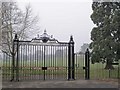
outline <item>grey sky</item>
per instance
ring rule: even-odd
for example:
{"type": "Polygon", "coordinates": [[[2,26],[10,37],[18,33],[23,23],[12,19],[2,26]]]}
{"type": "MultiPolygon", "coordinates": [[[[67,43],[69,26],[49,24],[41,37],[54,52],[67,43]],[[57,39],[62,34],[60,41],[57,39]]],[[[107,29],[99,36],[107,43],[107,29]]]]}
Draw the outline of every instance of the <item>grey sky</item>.
{"type": "MultiPolygon", "coordinates": [[[[91,9],[92,2],[83,2],[73,1],[71,2],[67,1],[57,2],[53,0],[51,1],[53,2],[47,1],[46,2],[32,1],[28,0],[27,3],[29,2],[32,7],[34,13],[39,15],[40,21],[40,23],[41,29],[39,34],[42,34],[45,28],[46,28],[48,34],[52,35],[57,39],[60,41],[69,41],[70,34],[71,35],[73,35],[75,43],[75,51],[79,51],[82,44],[85,43],[90,43],[90,33],[94,25],[93,24],[90,18],[90,16],[92,13],[92,7],[91,9]]],[[[25,6],[26,2],[19,2],[20,7],[24,8],[23,7],[25,6]]],[[[35,35],[31,36],[33,37],[37,36],[35,35]]]]}

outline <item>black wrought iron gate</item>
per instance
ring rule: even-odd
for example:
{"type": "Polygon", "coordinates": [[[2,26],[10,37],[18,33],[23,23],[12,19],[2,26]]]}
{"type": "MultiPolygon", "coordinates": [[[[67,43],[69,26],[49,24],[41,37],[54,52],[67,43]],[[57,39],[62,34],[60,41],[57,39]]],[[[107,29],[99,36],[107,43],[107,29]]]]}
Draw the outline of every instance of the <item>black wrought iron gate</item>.
{"type": "Polygon", "coordinates": [[[68,42],[59,42],[59,41],[55,39],[49,39],[48,41],[46,37],[42,39],[35,39],[37,38],[30,40],[32,41],[20,41],[17,39],[17,35],[16,34],[13,45],[13,50],[14,54],[13,55],[5,65],[5,62],[3,66],[5,66],[3,70],[4,75],[3,76],[4,78],[7,77],[7,79],[10,79],[11,77],[11,81],[15,80],[19,81],[20,80],[48,80],[52,79],[57,80],[55,79],[63,80],[61,79],[66,80],[75,79],[74,61],[74,42],[72,36],[70,37],[70,41],[68,42]],[[9,63],[9,65],[6,64],[9,63]],[[9,78],[8,77],[9,75],[9,78]]]}
{"type": "Polygon", "coordinates": [[[89,55],[87,51],[85,55],[83,54],[78,54],[74,53],[74,43],[72,35],[69,42],[60,42],[57,40],[53,38],[48,37],[46,33],[47,32],[44,32],[44,36],[32,39],[31,41],[22,41],[17,38],[17,35],[15,35],[15,39],[13,41],[13,49],[12,54],[13,55],[9,56],[5,53],[4,52],[3,65],[3,80],[11,80],[11,81],[15,80],[19,81],[20,80],[59,80],[69,80],[74,79],[72,80],[79,79],[84,79],[85,76],[85,79],[89,79],[89,55]]]}

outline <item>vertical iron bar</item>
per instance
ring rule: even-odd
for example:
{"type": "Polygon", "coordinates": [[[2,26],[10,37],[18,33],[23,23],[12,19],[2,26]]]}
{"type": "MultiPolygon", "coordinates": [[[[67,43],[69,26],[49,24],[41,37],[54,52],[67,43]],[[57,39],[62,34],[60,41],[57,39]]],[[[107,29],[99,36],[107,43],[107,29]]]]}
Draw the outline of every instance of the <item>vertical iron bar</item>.
{"type": "Polygon", "coordinates": [[[35,81],[37,77],[36,76],[37,72],[36,65],[36,59],[37,61],[36,57],[37,53],[36,52],[37,52],[36,47],[38,45],[35,45],[35,67],[34,66],[35,70],[34,76],[35,75],[34,77],[35,81]]]}
{"type": "Polygon", "coordinates": [[[17,44],[17,54],[16,67],[16,81],[19,81],[19,40],[18,39],[16,40],[17,44]]]}
{"type": "MultiPolygon", "coordinates": [[[[78,70],[79,70],[76,66],[76,72],[75,73],[76,79],[77,79],[79,75],[78,76],[79,72],[78,70]]],[[[75,55],[76,58],[75,59],[76,64],[78,64],[77,52],[75,55]]]]}
{"type": "Polygon", "coordinates": [[[21,54],[20,52],[21,59],[20,57],[21,61],[21,71],[20,69],[21,75],[21,79],[24,79],[22,78],[23,76],[23,67],[22,56],[22,44],[20,47],[21,54]]]}
{"type": "Polygon", "coordinates": [[[56,47],[55,45],[54,54],[55,52],[54,61],[54,68],[55,66],[54,73],[54,79],[56,79],[56,47]]]}
{"type": "MultiPolygon", "coordinates": [[[[50,68],[50,46],[48,46],[48,52],[49,58],[48,59],[49,63],[48,63],[47,67],[50,68]]],[[[50,78],[50,70],[48,70],[49,80],[50,78]]]]}
{"type": "Polygon", "coordinates": [[[33,53],[32,50],[32,45],[30,45],[30,52],[31,52],[30,55],[30,81],[31,79],[31,63],[32,59],[31,61],[32,57],[32,54],[31,53],[33,53]]]}
{"type": "Polygon", "coordinates": [[[68,51],[67,53],[68,49],[68,46],[66,46],[66,52],[65,50],[66,54],[65,56],[66,56],[65,60],[66,59],[65,63],[65,67],[66,71],[65,69],[66,76],[66,80],[67,78],[67,73],[68,63],[67,65],[68,59],[68,55],[67,57],[68,51]]]}
{"type": "MultiPolygon", "coordinates": [[[[52,51],[53,46],[51,46],[51,68],[53,68],[53,59],[52,61],[53,53],[53,49],[52,51]]],[[[53,71],[54,70],[50,69],[51,73],[51,80],[53,77],[53,71]]]]}
{"type": "Polygon", "coordinates": [[[52,50],[52,44],[50,47],[50,79],[52,79],[52,72],[51,67],[52,69],[52,53],[53,55],[52,50]]]}
{"type": "Polygon", "coordinates": [[[28,55],[27,53],[28,61],[28,68],[27,66],[28,72],[28,81],[30,78],[30,66],[29,55],[29,43],[28,45],[28,55]]]}
{"type": "Polygon", "coordinates": [[[40,71],[41,61],[41,56],[42,52],[41,49],[41,45],[39,45],[38,48],[39,52],[38,57],[38,80],[40,80],[40,73],[41,75],[40,71]]]}
{"type": "Polygon", "coordinates": [[[55,74],[55,67],[54,64],[55,66],[54,62],[55,52],[55,46],[53,46],[53,80],[55,75],[54,72],[55,74]]]}
{"type": "Polygon", "coordinates": [[[88,49],[88,79],[90,79],[90,54],[88,49]]]}
{"type": "Polygon", "coordinates": [[[5,74],[6,80],[8,80],[7,71],[8,71],[7,68],[8,68],[7,65],[7,57],[8,55],[6,53],[5,58],[5,67],[6,65],[5,70],[5,74]]]}
{"type": "Polygon", "coordinates": [[[36,61],[37,59],[36,63],[37,73],[37,81],[38,79],[38,53],[39,55],[38,44],[37,47],[37,54],[36,59],[37,57],[36,61]]]}
{"type": "Polygon", "coordinates": [[[28,73],[27,68],[27,44],[25,44],[26,55],[24,55],[25,67],[25,81],[27,78],[27,71],[28,73]]]}
{"type": "Polygon", "coordinates": [[[22,50],[22,65],[23,71],[22,69],[23,73],[23,81],[25,78],[25,74],[24,69],[25,71],[24,62],[24,57],[23,52],[24,54],[23,50],[25,47],[24,43],[22,46],[23,47],[22,50]]]}
{"type": "Polygon", "coordinates": [[[32,70],[33,69],[32,75],[33,79],[32,77],[33,81],[35,78],[34,74],[36,73],[35,68],[35,57],[36,59],[35,53],[36,55],[35,50],[35,44],[33,45],[33,49],[34,55],[33,53],[34,57],[32,68],[33,66],[32,70]]]}
{"type": "MultiPolygon", "coordinates": [[[[43,65],[44,61],[43,58],[44,60],[44,45],[42,45],[42,67],[40,68],[44,67],[44,63],[43,65]]],[[[41,68],[42,75],[43,77],[41,78],[44,78],[44,72],[41,68]]]]}
{"type": "MultiPolygon", "coordinates": [[[[62,71],[63,75],[63,79],[65,75],[63,74],[65,74],[64,71],[64,61],[65,63],[64,54],[64,45],[62,45],[62,51],[60,55],[62,61],[62,65],[59,66],[63,68],[62,71]]],[[[60,48],[61,48],[61,47],[60,46],[60,48]]]]}
{"type": "MultiPolygon", "coordinates": [[[[44,46],[44,68],[45,66],[45,44],[44,46]]],[[[45,69],[44,71],[44,81],[45,79],[45,69]]]]}
{"type": "Polygon", "coordinates": [[[68,80],[70,80],[71,76],[71,43],[69,41],[68,46],[68,80]]]}
{"type": "Polygon", "coordinates": [[[72,44],[72,79],[76,80],[75,79],[75,61],[74,48],[74,41],[72,44]]]}
{"type": "Polygon", "coordinates": [[[85,79],[87,79],[87,67],[88,69],[87,64],[87,52],[85,52],[85,79]]]}
{"type": "MultiPolygon", "coordinates": [[[[9,66],[8,64],[9,68],[8,70],[9,72],[9,77],[11,73],[10,70],[10,66],[11,62],[10,64],[11,58],[9,55],[9,66]]],[[[10,81],[10,78],[9,79],[10,81]]]]}
{"type": "Polygon", "coordinates": [[[91,77],[89,77],[90,75],[89,70],[90,70],[90,66],[89,63],[90,65],[89,54],[89,50],[87,49],[85,53],[85,79],[89,79],[91,77]]]}
{"type": "MultiPolygon", "coordinates": [[[[85,64],[85,54],[86,53],[82,54],[83,60],[83,67],[85,64]]],[[[83,79],[85,77],[85,73],[83,69],[83,79]]]]}
{"type": "Polygon", "coordinates": [[[34,55],[35,55],[34,50],[34,45],[32,45],[33,47],[32,46],[33,50],[32,48],[33,52],[32,60],[33,58],[31,66],[32,67],[31,70],[32,68],[31,76],[32,74],[31,78],[33,80],[34,76],[33,78],[34,74],[33,76],[34,70],[34,58],[35,60],[34,55]]]}

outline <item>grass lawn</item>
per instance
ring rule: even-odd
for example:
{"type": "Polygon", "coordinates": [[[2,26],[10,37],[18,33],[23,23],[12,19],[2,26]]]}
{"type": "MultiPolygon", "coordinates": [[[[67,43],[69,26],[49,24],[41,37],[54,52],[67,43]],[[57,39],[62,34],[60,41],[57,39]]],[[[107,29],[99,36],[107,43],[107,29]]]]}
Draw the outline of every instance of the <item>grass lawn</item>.
{"type": "MultiPolygon", "coordinates": [[[[56,76],[55,75],[59,76],[60,75],[64,77],[67,77],[68,69],[68,62],[66,58],[61,58],[63,59],[57,58],[56,60],[54,59],[50,60],[50,59],[45,61],[45,62],[41,60],[42,61],[35,60],[37,61],[33,61],[27,60],[29,61],[23,61],[23,60],[19,62],[19,76],[22,77],[28,76],[32,77],[34,75],[44,75],[45,72],[45,75],[52,75],[56,76]],[[44,63],[45,63],[45,67],[47,67],[47,70],[42,70],[42,67],[44,67],[44,63]]],[[[113,70],[106,70],[104,69],[105,65],[106,64],[99,63],[91,64],[90,62],[90,79],[110,79],[108,78],[117,79],[118,77],[118,65],[114,66],[115,69],[113,70]]],[[[83,70],[84,62],[84,56],[79,56],[75,57],[75,78],[77,79],[84,78],[85,74],[85,71],[83,70]]],[[[11,73],[11,69],[12,71],[11,65],[12,63],[10,59],[3,62],[3,79],[8,79],[10,78],[12,74],[11,73]]]]}

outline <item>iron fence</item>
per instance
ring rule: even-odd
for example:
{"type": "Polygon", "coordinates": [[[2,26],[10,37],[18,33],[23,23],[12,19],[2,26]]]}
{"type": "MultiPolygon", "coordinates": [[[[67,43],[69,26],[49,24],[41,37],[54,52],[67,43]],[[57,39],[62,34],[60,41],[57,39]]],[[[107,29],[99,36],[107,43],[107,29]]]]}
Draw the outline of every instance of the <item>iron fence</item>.
{"type": "Polygon", "coordinates": [[[71,37],[69,42],[60,42],[56,40],[52,41],[42,42],[41,39],[34,39],[30,41],[21,41],[17,39],[17,36],[15,36],[15,38],[13,42],[13,52],[11,56],[7,55],[9,54],[4,53],[3,64],[3,80],[12,80],[10,81],[17,80],[15,81],[24,80],[48,80],[52,79],[67,80],[74,79],[74,42],[72,36],[71,37]]]}
{"type": "Polygon", "coordinates": [[[87,50],[85,53],[74,53],[74,43],[72,35],[69,42],[59,42],[58,40],[52,39],[54,40],[44,38],[40,39],[33,39],[30,41],[26,41],[18,40],[16,35],[14,40],[13,41],[13,53],[9,54],[3,52],[3,58],[2,74],[3,80],[11,80],[11,81],[15,80],[19,81],[20,79],[21,81],[28,80],[69,80],[74,79],[72,80],[79,79],[88,79],[86,80],[93,79],[119,79],[120,72],[119,69],[119,63],[113,62],[114,69],[105,69],[105,67],[106,63],[98,62],[100,63],[92,63],[90,59],[90,53],[88,49],[87,50]]]}

